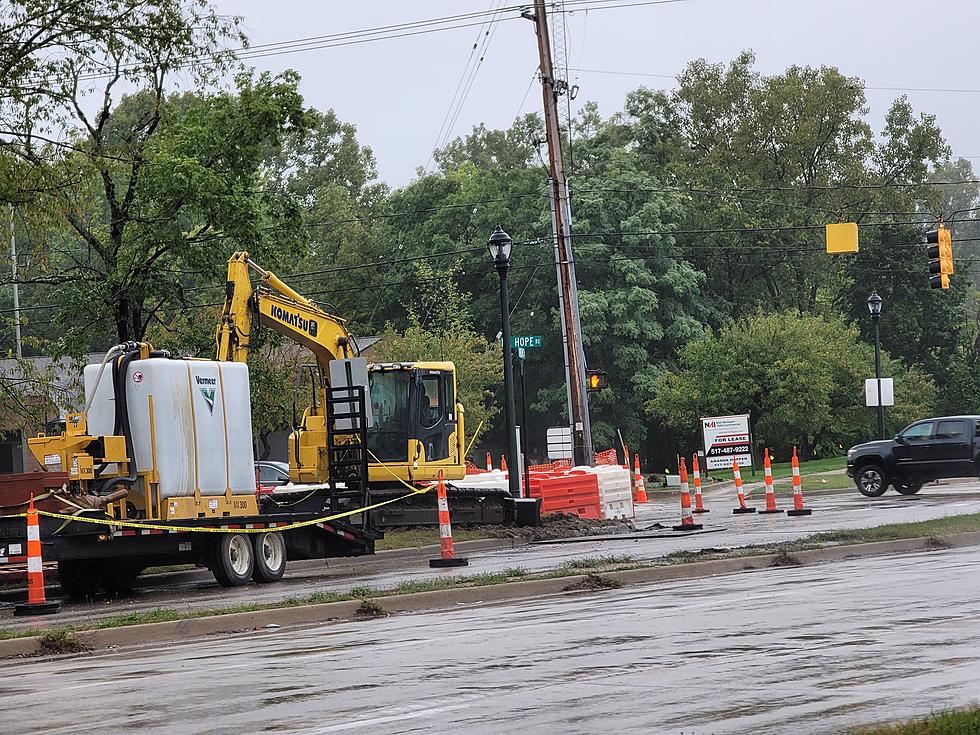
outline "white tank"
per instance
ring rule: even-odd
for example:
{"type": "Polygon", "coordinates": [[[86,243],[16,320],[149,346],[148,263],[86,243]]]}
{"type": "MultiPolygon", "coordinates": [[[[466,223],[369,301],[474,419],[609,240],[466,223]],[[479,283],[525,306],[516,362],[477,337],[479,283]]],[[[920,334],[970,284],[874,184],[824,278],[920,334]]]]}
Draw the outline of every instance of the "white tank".
{"type": "MultiPolygon", "coordinates": [[[[192,496],[198,488],[202,495],[223,495],[229,488],[233,494],[254,494],[255,483],[248,370],[244,363],[154,358],[130,362],[125,380],[130,424],[137,469],[145,472],[152,468],[154,444],[162,498],[192,496]],[[153,404],[153,433],[150,426],[150,396],[153,404]]],[[[113,434],[115,413],[111,366],[107,366],[88,414],[88,433],[95,436],[113,434]]],[[[90,398],[100,365],[87,365],[84,371],[86,400],[90,398]]]]}

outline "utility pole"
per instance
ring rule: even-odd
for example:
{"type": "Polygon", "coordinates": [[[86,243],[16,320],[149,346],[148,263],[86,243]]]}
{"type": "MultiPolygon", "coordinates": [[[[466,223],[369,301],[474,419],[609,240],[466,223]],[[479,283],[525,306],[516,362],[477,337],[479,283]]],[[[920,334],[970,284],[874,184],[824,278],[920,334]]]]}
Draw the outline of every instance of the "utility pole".
{"type": "MultiPolygon", "coordinates": [[[[18,266],[17,262],[15,228],[15,215],[14,206],[11,202],[9,206],[9,224],[12,292],[13,298],[15,342],[15,354],[18,359],[22,358],[21,329],[19,302],[18,266]]],[[[22,428],[19,432],[21,456],[21,473],[27,470],[27,449],[25,432],[22,428]]]]}
{"type": "Polygon", "coordinates": [[[578,308],[578,296],[574,268],[567,181],[564,166],[558,114],[558,96],[568,91],[566,82],[556,80],[552,61],[550,38],[544,0],[535,0],[533,13],[525,11],[523,15],[534,22],[538,46],[549,161],[553,219],[556,241],[556,259],[566,362],[566,379],[568,388],[574,462],[578,465],[591,465],[593,461],[592,437],[585,385],[586,370],[578,308]]]}

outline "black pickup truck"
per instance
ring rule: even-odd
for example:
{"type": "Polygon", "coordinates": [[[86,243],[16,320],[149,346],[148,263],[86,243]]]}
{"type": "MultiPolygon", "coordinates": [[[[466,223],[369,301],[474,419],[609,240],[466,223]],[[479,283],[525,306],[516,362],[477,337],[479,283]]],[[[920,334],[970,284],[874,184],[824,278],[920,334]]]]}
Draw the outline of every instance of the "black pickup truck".
{"type": "Polygon", "coordinates": [[[980,416],[951,416],[922,420],[909,425],[893,439],[869,442],[852,447],[847,453],[847,474],[854,479],[858,490],[864,495],[870,497],[880,496],[892,485],[899,493],[910,495],[919,491],[924,483],[941,478],[976,477],[980,474],[980,416]]]}

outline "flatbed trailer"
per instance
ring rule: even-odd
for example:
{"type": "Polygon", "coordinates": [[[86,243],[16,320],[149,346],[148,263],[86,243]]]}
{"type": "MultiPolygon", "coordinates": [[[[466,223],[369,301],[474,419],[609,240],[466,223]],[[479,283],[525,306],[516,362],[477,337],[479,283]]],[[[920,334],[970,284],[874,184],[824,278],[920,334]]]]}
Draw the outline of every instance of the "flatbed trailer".
{"type": "MultiPolygon", "coordinates": [[[[210,568],[222,586],[238,586],[253,581],[267,583],[281,580],[288,560],[298,560],[356,556],[373,554],[375,542],[384,534],[371,526],[369,512],[334,519],[324,496],[314,490],[294,501],[285,496],[280,500],[296,503],[288,509],[275,507],[270,498],[262,503],[270,509],[257,515],[163,521],[119,521],[102,512],[86,512],[83,519],[40,509],[39,518],[43,562],[57,562],[59,580],[65,593],[73,597],[90,597],[103,590],[111,594],[129,591],[142,571],[152,566],[192,563],[210,568]]],[[[27,524],[22,513],[0,516],[0,567],[27,562],[27,524]]]]}

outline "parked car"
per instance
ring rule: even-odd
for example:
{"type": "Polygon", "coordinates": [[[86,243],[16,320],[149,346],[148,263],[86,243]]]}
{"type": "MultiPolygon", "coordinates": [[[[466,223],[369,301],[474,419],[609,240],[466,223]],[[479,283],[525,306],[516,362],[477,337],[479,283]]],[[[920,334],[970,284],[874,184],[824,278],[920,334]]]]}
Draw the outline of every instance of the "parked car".
{"type": "Polygon", "coordinates": [[[290,482],[288,463],[276,461],[268,461],[264,460],[254,462],[259,479],[259,484],[261,488],[272,488],[284,485],[290,482]]]}
{"type": "Polygon", "coordinates": [[[924,483],[943,478],[978,477],[980,471],[980,416],[950,416],[920,420],[908,426],[892,439],[869,442],[852,447],[847,454],[847,474],[854,479],[858,490],[864,495],[870,497],[880,496],[892,485],[900,494],[911,495],[919,491],[924,483]]]}

